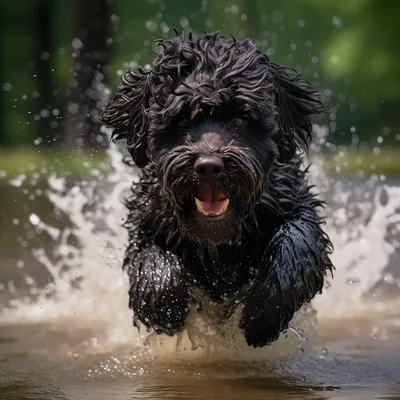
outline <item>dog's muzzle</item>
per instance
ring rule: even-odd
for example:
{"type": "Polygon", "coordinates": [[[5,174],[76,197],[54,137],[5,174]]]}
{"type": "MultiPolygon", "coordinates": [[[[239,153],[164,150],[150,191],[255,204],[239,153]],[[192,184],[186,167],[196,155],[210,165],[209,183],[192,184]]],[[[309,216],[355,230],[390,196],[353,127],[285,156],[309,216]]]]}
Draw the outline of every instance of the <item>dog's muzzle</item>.
{"type": "Polygon", "coordinates": [[[195,171],[199,177],[200,183],[200,188],[194,197],[197,212],[209,220],[218,220],[224,217],[228,209],[229,203],[229,199],[226,194],[217,189],[214,184],[218,179],[220,174],[224,171],[224,164],[222,159],[217,156],[201,156],[195,161],[194,168],[195,171]]]}

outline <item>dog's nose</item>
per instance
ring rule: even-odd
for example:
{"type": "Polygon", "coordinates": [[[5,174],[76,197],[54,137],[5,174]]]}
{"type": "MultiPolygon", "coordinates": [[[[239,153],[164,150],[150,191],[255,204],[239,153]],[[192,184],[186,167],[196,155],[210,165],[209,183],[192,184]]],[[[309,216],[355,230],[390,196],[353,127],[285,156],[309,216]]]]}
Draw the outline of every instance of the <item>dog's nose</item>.
{"type": "Polygon", "coordinates": [[[200,156],[196,161],[194,165],[194,170],[201,178],[206,179],[210,179],[214,178],[224,170],[224,165],[223,161],[220,157],[214,156],[200,156]]]}

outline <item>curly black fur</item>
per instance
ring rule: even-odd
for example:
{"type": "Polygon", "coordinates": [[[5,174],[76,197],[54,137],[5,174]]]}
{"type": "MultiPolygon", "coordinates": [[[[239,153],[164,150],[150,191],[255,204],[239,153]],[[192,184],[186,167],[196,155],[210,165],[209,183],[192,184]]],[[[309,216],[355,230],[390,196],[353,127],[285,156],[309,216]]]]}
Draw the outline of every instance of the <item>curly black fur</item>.
{"type": "Polygon", "coordinates": [[[263,346],[272,342],[286,329],[295,312],[322,290],[326,272],[333,269],[329,256],[332,245],[321,228],[322,222],[316,211],[323,205],[311,192],[299,153],[307,148],[313,132],[309,116],[323,112],[323,105],[309,85],[290,69],[273,63],[249,40],[240,41],[217,34],[203,34],[198,38],[179,36],[158,42],[162,49],[149,70],[129,71],[122,76],[122,87],[111,98],[101,117],[104,123],[114,128],[113,139],[124,139],[135,164],[143,170],[140,183],[133,186],[133,195],[128,202],[129,216],[126,225],[131,236],[124,263],[130,278],[130,306],[134,312],[134,323],[138,326],[139,321],[159,333],[173,334],[184,329],[192,288],[202,288],[212,301],[245,305],[240,324],[249,345],[263,346]],[[206,218],[196,211],[194,198],[206,186],[230,198],[229,208],[223,219],[206,218]],[[194,163],[201,157],[216,157],[224,168],[207,180],[195,170],[194,163]]]}

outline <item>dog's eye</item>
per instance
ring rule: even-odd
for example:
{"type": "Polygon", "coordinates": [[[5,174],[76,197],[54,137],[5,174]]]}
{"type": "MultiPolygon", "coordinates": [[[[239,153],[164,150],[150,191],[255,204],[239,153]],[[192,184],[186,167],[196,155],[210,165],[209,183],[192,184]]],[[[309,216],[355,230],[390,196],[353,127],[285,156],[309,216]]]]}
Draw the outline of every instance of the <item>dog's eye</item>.
{"type": "Polygon", "coordinates": [[[243,117],[236,117],[233,122],[234,126],[238,128],[241,128],[245,126],[246,122],[245,118],[243,117]]]}
{"type": "Polygon", "coordinates": [[[189,119],[187,118],[183,118],[178,121],[178,126],[181,128],[185,128],[189,126],[189,119]]]}

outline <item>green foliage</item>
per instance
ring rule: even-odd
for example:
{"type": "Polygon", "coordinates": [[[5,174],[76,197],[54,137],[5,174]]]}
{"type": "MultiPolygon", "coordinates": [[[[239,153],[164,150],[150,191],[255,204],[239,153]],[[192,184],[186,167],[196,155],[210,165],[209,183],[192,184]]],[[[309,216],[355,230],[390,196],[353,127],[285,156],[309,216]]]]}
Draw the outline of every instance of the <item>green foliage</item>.
{"type": "Polygon", "coordinates": [[[339,151],[333,154],[324,154],[324,168],[327,173],[331,174],[353,176],[369,176],[373,175],[389,177],[390,176],[399,176],[400,172],[400,149],[398,148],[383,148],[376,151],[378,149],[353,151],[343,150],[339,151]]]}
{"type": "MultiPolygon", "coordinates": [[[[252,37],[263,50],[275,61],[293,66],[304,74],[313,85],[325,92],[332,107],[330,114],[322,121],[330,125],[331,132],[329,140],[338,143],[376,142],[377,136],[382,136],[386,145],[396,144],[396,136],[400,139],[400,76],[397,72],[400,56],[398,41],[400,26],[397,21],[400,10],[400,1],[396,0],[275,0],[218,0],[206,2],[202,0],[114,0],[112,12],[110,82],[114,88],[119,82],[118,74],[127,68],[148,63],[153,56],[148,50],[156,50],[152,40],[168,35],[168,27],[198,31],[202,29],[209,31],[221,30],[226,34],[233,34],[238,37],[252,37]]],[[[5,81],[13,86],[10,91],[2,91],[2,118],[6,120],[7,145],[30,144],[38,134],[39,125],[32,118],[40,112],[41,102],[34,96],[40,77],[34,77],[37,55],[35,7],[39,0],[5,0],[2,4],[2,59],[0,89],[5,81]]],[[[50,61],[54,72],[54,83],[61,93],[65,90],[71,65],[71,43],[76,15],[72,0],[53,0],[52,48],[50,61]]],[[[59,95],[52,100],[52,107],[65,108],[65,96],[59,95]]]]}
{"type": "Polygon", "coordinates": [[[393,0],[380,1],[376,0],[327,0],[323,1],[313,0],[297,0],[298,3],[311,4],[322,14],[331,14],[333,23],[338,28],[331,32],[328,43],[323,47],[323,70],[340,84],[340,80],[351,78],[353,83],[353,90],[360,94],[359,101],[371,107],[379,100],[394,101],[399,101],[400,95],[400,81],[398,73],[398,66],[400,62],[400,56],[398,38],[400,31],[398,23],[398,16],[400,12],[400,2],[393,0]]]}

